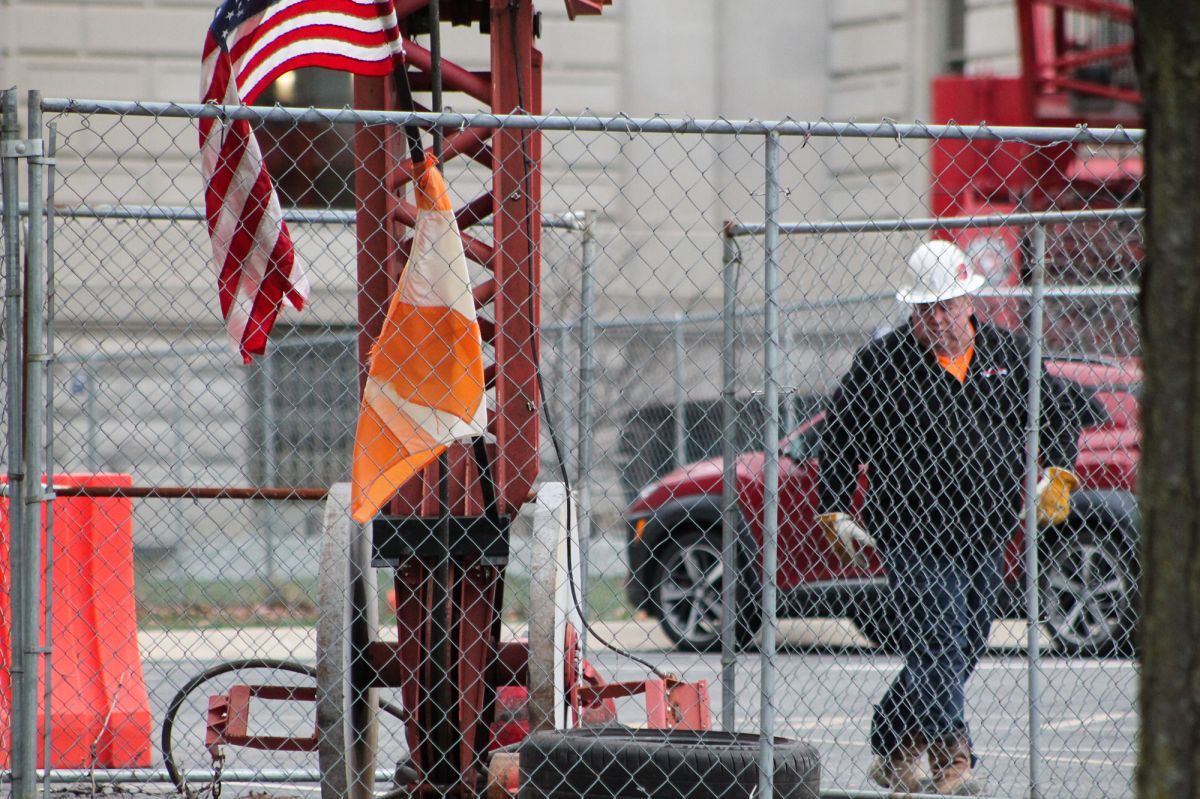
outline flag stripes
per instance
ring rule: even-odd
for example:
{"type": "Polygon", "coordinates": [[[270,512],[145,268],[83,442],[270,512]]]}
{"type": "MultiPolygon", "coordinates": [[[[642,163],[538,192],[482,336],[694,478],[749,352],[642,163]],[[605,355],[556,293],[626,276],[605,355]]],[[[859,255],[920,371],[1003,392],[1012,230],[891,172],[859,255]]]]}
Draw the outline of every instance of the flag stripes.
{"type": "MultiPolygon", "coordinates": [[[[245,363],[264,351],[271,328],[284,305],[303,309],[311,287],[297,258],[275,189],[248,121],[206,117],[200,121],[201,166],[205,182],[205,205],[221,314],[229,336],[245,363]]],[[[201,101],[230,105],[252,102],[280,75],[301,67],[321,67],[371,75],[387,74],[404,51],[391,3],[356,0],[227,0],[217,9],[202,51],[201,101]]]]}

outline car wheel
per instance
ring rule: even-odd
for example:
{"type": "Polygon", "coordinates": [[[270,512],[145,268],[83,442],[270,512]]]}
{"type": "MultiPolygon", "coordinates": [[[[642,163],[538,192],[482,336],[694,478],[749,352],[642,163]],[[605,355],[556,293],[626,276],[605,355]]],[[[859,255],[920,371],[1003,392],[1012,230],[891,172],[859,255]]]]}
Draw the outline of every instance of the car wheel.
{"type": "MultiPolygon", "coordinates": [[[[720,545],[711,537],[696,533],[688,533],[668,542],[662,551],[662,560],[653,594],[663,630],[677,649],[694,652],[710,652],[721,646],[721,610],[723,571],[720,545]]],[[[756,604],[745,602],[739,597],[738,645],[743,645],[753,637],[756,615],[753,610],[756,604]]]]}
{"type": "Polygon", "coordinates": [[[1109,537],[1098,536],[1090,530],[1080,530],[1076,535],[1066,534],[1058,538],[1050,545],[1041,565],[1039,583],[1039,597],[1043,619],[1057,648],[1064,654],[1090,656],[1126,651],[1131,638],[1136,614],[1137,583],[1129,565],[1129,556],[1109,537]]]}

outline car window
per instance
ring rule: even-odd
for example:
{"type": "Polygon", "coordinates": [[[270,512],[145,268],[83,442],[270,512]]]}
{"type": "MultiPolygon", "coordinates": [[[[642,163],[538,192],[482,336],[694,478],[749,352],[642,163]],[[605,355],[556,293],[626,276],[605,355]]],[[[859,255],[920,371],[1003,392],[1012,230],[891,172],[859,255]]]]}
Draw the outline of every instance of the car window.
{"type": "Polygon", "coordinates": [[[785,455],[791,459],[798,462],[817,457],[819,453],[821,433],[824,419],[820,419],[815,421],[806,429],[791,438],[787,445],[785,455]]]}

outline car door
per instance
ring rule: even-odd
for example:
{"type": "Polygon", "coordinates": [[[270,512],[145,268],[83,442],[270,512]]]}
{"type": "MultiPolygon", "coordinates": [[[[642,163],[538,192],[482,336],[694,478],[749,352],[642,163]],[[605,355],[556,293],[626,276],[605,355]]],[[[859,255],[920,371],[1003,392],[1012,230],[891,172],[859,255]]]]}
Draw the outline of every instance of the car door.
{"type": "Polygon", "coordinates": [[[806,583],[829,580],[842,569],[816,522],[818,461],[823,413],[819,413],[804,422],[786,439],[781,449],[780,470],[779,580],[780,588],[793,588],[806,583]]]}
{"type": "MultiPolygon", "coordinates": [[[[877,556],[873,552],[868,554],[868,567],[844,566],[826,540],[817,520],[817,485],[822,428],[825,415],[822,411],[800,425],[784,442],[781,453],[780,468],[780,531],[778,580],[782,588],[846,577],[857,577],[877,574],[880,570],[877,556]]],[[[865,467],[859,466],[857,489],[849,512],[856,515],[861,510],[866,491],[867,476],[865,467]]]]}

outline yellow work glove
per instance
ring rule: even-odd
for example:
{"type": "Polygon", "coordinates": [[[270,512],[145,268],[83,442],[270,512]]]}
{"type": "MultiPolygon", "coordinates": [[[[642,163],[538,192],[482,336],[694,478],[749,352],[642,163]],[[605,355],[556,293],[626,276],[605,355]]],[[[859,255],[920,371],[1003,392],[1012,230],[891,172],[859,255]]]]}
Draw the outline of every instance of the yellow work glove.
{"type": "Polygon", "coordinates": [[[860,526],[847,514],[838,512],[819,515],[818,522],[826,539],[841,563],[845,565],[854,565],[860,568],[867,568],[868,562],[865,550],[876,546],[875,539],[860,526]]]}
{"type": "Polygon", "coordinates": [[[1058,467],[1048,467],[1037,486],[1036,503],[1037,521],[1039,525],[1057,525],[1066,520],[1070,513],[1070,493],[1080,485],[1079,478],[1069,470],[1058,467]]]}

